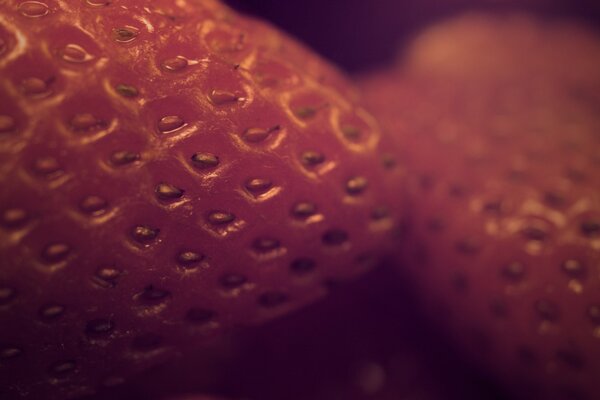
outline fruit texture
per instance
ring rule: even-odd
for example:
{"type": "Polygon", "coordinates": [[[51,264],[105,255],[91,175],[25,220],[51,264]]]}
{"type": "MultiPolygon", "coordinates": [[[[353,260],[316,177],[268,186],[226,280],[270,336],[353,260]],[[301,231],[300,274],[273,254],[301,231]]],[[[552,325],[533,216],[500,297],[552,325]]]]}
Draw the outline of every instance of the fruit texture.
{"type": "Polygon", "coordinates": [[[258,326],[250,327],[240,334],[229,352],[233,356],[224,362],[208,363],[196,358],[192,362],[176,363],[145,373],[131,381],[127,392],[123,386],[116,391],[106,392],[102,399],[123,400],[133,398],[171,400],[180,399],[176,394],[211,393],[232,400],[250,399],[275,400],[284,398],[292,400],[326,400],[330,399],[369,400],[421,399],[426,400],[502,399],[494,396],[494,390],[485,386],[480,377],[461,361],[457,354],[449,349],[448,342],[429,326],[421,315],[419,305],[408,282],[397,280],[393,264],[387,263],[348,283],[333,286],[327,297],[297,312],[258,326]],[[211,371],[213,376],[209,382],[203,378],[211,371]],[[170,393],[170,397],[162,397],[161,393],[170,393]]]}
{"type": "Polygon", "coordinates": [[[600,164],[600,39],[593,33],[567,23],[541,22],[526,16],[499,16],[469,15],[430,30],[417,39],[403,67],[364,80],[363,85],[373,109],[385,129],[393,132],[400,146],[406,150],[410,218],[404,230],[405,272],[414,279],[434,318],[445,325],[473,358],[490,367],[519,397],[551,399],[595,399],[600,395],[600,164]]]}
{"type": "Polygon", "coordinates": [[[239,15],[215,1],[46,1],[0,1],[0,397],[69,398],[92,393],[99,387],[119,384],[135,373],[187,351],[239,325],[256,324],[311,302],[326,293],[325,281],[352,277],[364,271],[390,247],[400,205],[395,188],[402,175],[373,119],[362,107],[355,91],[341,74],[285,35],[262,23],[239,15]]]}

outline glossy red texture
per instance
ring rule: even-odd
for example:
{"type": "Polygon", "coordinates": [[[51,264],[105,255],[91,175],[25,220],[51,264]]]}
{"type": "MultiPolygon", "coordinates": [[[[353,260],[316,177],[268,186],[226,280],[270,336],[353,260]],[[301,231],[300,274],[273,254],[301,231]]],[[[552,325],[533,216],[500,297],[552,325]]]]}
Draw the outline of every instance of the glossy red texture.
{"type": "Polygon", "coordinates": [[[600,70],[600,38],[582,28],[567,24],[542,22],[526,16],[497,17],[481,15],[470,15],[429,30],[417,40],[404,66],[363,80],[363,86],[371,105],[386,130],[393,132],[404,153],[407,165],[410,218],[405,229],[405,261],[422,297],[429,303],[430,315],[450,328],[450,332],[472,358],[494,371],[513,391],[516,398],[572,399],[598,398],[600,367],[600,190],[600,112],[600,78],[596,71],[600,70]]]}
{"type": "Polygon", "coordinates": [[[403,172],[395,166],[393,148],[386,143],[372,117],[362,108],[355,90],[338,71],[280,32],[260,22],[243,17],[215,1],[5,1],[0,3],[0,252],[0,385],[2,398],[69,398],[92,393],[99,387],[119,384],[135,373],[183,353],[239,325],[257,324],[316,300],[327,292],[324,282],[360,275],[391,247],[401,208],[398,190],[403,172]]]}

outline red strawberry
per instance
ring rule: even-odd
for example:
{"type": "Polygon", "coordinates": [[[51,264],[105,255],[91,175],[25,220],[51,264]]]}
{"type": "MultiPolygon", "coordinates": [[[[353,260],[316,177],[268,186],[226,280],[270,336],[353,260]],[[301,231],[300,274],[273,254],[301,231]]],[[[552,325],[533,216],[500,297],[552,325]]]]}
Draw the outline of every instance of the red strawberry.
{"type": "Polygon", "coordinates": [[[578,27],[538,21],[525,17],[469,17],[432,29],[418,40],[403,71],[391,72],[363,82],[371,103],[386,129],[397,132],[398,143],[407,150],[411,220],[407,227],[405,249],[408,269],[424,297],[430,300],[432,315],[452,328],[454,335],[475,358],[491,366],[521,397],[551,399],[594,399],[600,396],[600,254],[600,78],[600,38],[578,27]]]}
{"type": "Polygon", "coordinates": [[[359,274],[387,249],[400,204],[391,188],[402,174],[395,170],[373,119],[361,107],[354,90],[338,72],[292,40],[267,25],[240,16],[215,1],[116,1],[90,0],[73,2],[49,0],[0,2],[0,327],[0,391],[2,397],[69,398],[93,392],[98,386],[118,384],[132,374],[187,350],[237,325],[256,324],[309,303],[326,292],[323,282],[332,278],[341,279],[359,274]]]}
{"type": "Polygon", "coordinates": [[[377,268],[353,282],[334,286],[329,296],[297,312],[259,326],[245,329],[223,354],[231,354],[230,358],[207,363],[201,357],[182,363],[171,363],[137,377],[126,387],[106,392],[104,398],[113,400],[136,398],[166,400],[160,393],[211,393],[231,399],[289,400],[316,400],[341,399],[354,400],[437,399],[441,400],[495,398],[493,391],[477,386],[481,381],[465,364],[457,360],[457,354],[448,350],[447,342],[427,326],[420,314],[412,292],[406,283],[396,280],[394,267],[390,264],[382,268],[377,268]]]}

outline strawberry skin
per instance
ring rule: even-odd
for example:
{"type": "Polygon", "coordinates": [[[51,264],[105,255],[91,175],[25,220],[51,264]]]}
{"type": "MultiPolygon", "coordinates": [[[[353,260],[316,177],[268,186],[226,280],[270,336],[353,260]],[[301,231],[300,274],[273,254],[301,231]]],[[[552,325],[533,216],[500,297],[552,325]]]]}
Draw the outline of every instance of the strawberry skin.
{"type": "Polygon", "coordinates": [[[326,293],[325,281],[359,275],[390,247],[400,204],[392,189],[401,177],[373,119],[361,107],[354,89],[336,70],[292,40],[263,23],[243,17],[215,1],[46,1],[5,1],[0,3],[0,334],[0,397],[69,398],[93,393],[98,387],[122,383],[131,375],[202,344],[236,326],[257,324],[313,301],[326,293]]]}
{"type": "Polygon", "coordinates": [[[208,393],[229,399],[294,400],[325,400],[332,399],[363,400],[426,399],[430,400],[495,399],[493,389],[487,390],[480,377],[461,361],[459,355],[449,349],[449,343],[425,322],[408,282],[397,279],[395,266],[389,261],[353,281],[333,286],[328,296],[295,313],[243,330],[230,345],[231,349],[220,352],[230,354],[231,358],[217,362],[207,362],[199,357],[183,363],[171,363],[132,379],[128,385],[105,392],[101,399],[114,400],[137,398],[152,400],[176,400],[178,393],[187,394],[208,393]]]}
{"type": "Polygon", "coordinates": [[[429,304],[430,315],[448,328],[463,348],[482,365],[487,365],[521,398],[566,399],[596,399],[600,394],[600,317],[600,137],[599,89],[600,41],[595,35],[572,25],[536,21],[529,17],[489,17],[472,15],[432,29],[417,40],[403,68],[364,80],[363,87],[384,128],[397,133],[398,144],[406,150],[410,218],[404,231],[405,270],[429,304]]]}

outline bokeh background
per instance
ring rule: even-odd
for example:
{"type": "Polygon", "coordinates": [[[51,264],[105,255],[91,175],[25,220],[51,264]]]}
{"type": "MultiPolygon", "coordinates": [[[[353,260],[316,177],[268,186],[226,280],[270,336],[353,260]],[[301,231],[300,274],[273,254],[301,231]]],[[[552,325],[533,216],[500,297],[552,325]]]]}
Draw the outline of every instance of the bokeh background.
{"type": "Polygon", "coordinates": [[[469,10],[503,13],[518,11],[526,11],[549,18],[568,18],[597,28],[600,24],[600,1],[596,0],[326,0],[228,0],[229,4],[242,11],[267,19],[276,25],[291,33],[311,47],[349,72],[363,72],[390,63],[396,57],[398,50],[422,29],[436,22],[469,10]]]}

